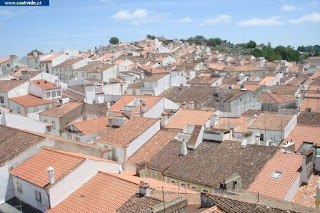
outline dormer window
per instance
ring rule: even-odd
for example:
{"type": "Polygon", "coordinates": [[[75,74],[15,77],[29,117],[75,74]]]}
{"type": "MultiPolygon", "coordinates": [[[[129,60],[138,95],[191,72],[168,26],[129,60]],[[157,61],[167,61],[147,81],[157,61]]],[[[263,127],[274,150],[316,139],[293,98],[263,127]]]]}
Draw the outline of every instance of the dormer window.
{"type": "Polygon", "coordinates": [[[277,179],[279,179],[280,175],[281,177],[282,172],[275,171],[271,177],[277,179]]]}

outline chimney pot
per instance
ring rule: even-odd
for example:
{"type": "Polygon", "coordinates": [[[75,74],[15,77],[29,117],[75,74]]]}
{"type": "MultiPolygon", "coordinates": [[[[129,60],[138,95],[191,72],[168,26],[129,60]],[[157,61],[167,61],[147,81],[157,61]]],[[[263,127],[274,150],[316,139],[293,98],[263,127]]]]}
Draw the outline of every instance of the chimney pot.
{"type": "Polygon", "coordinates": [[[150,189],[149,184],[143,181],[140,181],[139,188],[139,192],[140,196],[150,196],[150,189]]]}
{"type": "Polygon", "coordinates": [[[183,155],[183,156],[187,154],[187,147],[186,142],[183,141],[182,144],[180,154],[183,155]]]}
{"type": "Polygon", "coordinates": [[[54,168],[52,167],[51,167],[47,168],[47,169],[49,181],[50,184],[53,184],[55,182],[54,173],[54,168]]]}

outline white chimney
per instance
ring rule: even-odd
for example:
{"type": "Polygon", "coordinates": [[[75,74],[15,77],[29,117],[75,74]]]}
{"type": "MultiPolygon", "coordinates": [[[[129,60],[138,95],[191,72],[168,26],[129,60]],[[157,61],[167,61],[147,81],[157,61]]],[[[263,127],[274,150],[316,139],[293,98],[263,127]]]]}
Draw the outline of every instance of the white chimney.
{"type": "Polygon", "coordinates": [[[164,111],[161,115],[161,119],[160,123],[161,121],[160,125],[161,123],[161,128],[165,127],[168,123],[168,114],[165,112],[164,111]]]}
{"type": "Polygon", "coordinates": [[[195,107],[195,105],[193,101],[190,101],[189,104],[189,109],[194,109],[195,107]]]}
{"type": "Polygon", "coordinates": [[[143,181],[140,181],[139,188],[139,194],[141,197],[146,196],[150,196],[150,189],[149,184],[143,181]]]}
{"type": "Polygon", "coordinates": [[[147,110],[146,103],[144,102],[142,102],[140,107],[140,111],[141,117],[144,117],[144,115],[147,110]]]}
{"type": "Polygon", "coordinates": [[[186,155],[187,153],[187,146],[185,141],[183,141],[182,144],[180,154],[182,155],[186,155]]]}
{"type": "Polygon", "coordinates": [[[186,109],[186,102],[183,102],[181,106],[182,109],[186,109]]]}
{"type": "Polygon", "coordinates": [[[34,51],[33,54],[34,57],[37,57],[38,56],[37,51],[34,51]]]}
{"type": "Polygon", "coordinates": [[[55,182],[54,175],[54,168],[52,167],[51,167],[47,168],[47,169],[49,181],[50,184],[53,184],[55,182]]]}
{"type": "Polygon", "coordinates": [[[107,109],[110,109],[111,105],[109,101],[107,104],[107,109]]]}
{"type": "Polygon", "coordinates": [[[210,119],[210,127],[213,127],[217,125],[218,123],[218,116],[219,115],[215,114],[211,116],[210,119]]]}
{"type": "Polygon", "coordinates": [[[141,80],[144,79],[144,71],[141,71],[140,76],[141,80]]]}
{"type": "Polygon", "coordinates": [[[259,145],[260,145],[260,134],[258,133],[256,134],[255,135],[255,143],[259,145]]]}

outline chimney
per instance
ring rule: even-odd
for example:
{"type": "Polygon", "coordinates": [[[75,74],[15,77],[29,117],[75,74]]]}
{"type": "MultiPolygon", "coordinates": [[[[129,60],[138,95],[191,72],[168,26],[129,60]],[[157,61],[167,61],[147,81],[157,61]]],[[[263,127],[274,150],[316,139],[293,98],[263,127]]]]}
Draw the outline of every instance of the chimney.
{"type": "Polygon", "coordinates": [[[183,102],[181,106],[182,109],[186,109],[186,102],[183,102]]]}
{"type": "Polygon", "coordinates": [[[168,123],[168,113],[164,112],[161,114],[161,119],[160,123],[161,121],[160,125],[161,123],[161,128],[165,127],[168,123]]]}
{"type": "Polygon", "coordinates": [[[255,143],[258,145],[260,145],[260,134],[258,133],[256,134],[255,135],[255,143]]]}
{"type": "Polygon", "coordinates": [[[218,123],[218,118],[219,118],[217,114],[215,114],[211,116],[210,119],[210,127],[213,127],[217,125],[218,123]]]}
{"type": "Polygon", "coordinates": [[[147,111],[146,104],[144,101],[141,103],[140,109],[140,113],[141,117],[144,117],[145,112],[147,111]]]}
{"type": "Polygon", "coordinates": [[[144,78],[144,73],[143,69],[140,73],[140,79],[143,80],[144,78]]]}
{"type": "Polygon", "coordinates": [[[34,51],[33,54],[34,57],[37,57],[38,56],[37,51],[34,51]]]}
{"type": "Polygon", "coordinates": [[[52,184],[55,182],[54,175],[54,168],[53,167],[49,167],[48,169],[47,167],[48,175],[49,183],[52,184]]]}
{"type": "Polygon", "coordinates": [[[298,94],[296,98],[296,107],[299,107],[301,104],[301,94],[298,94]]]}
{"type": "Polygon", "coordinates": [[[187,146],[185,141],[183,141],[182,144],[180,154],[184,156],[185,155],[187,154],[187,146]]]}
{"type": "Polygon", "coordinates": [[[139,188],[139,194],[141,197],[146,196],[150,196],[150,189],[149,184],[143,181],[140,181],[139,188]]]}
{"type": "Polygon", "coordinates": [[[295,152],[295,143],[291,141],[292,142],[288,142],[287,140],[287,142],[281,145],[281,147],[280,151],[284,152],[288,152],[293,153],[295,152]]]}
{"type": "Polygon", "coordinates": [[[195,107],[195,105],[193,101],[190,101],[189,104],[189,109],[194,109],[195,107]]]}
{"type": "Polygon", "coordinates": [[[55,86],[59,86],[59,81],[57,80],[55,80],[55,86]]]}
{"type": "Polygon", "coordinates": [[[111,105],[110,102],[107,102],[107,110],[110,109],[111,105]]]}
{"type": "Polygon", "coordinates": [[[320,208],[320,181],[317,182],[316,194],[314,195],[315,201],[315,210],[316,208],[319,212],[320,208]]]}

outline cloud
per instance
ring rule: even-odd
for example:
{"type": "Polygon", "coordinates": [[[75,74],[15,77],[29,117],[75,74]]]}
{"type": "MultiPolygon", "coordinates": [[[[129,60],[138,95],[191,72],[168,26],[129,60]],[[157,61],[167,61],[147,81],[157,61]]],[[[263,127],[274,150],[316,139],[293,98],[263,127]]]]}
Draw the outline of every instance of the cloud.
{"type": "Polygon", "coordinates": [[[112,18],[117,21],[128,21],[132,24],[136,25],[147,24],[145,23],[160,21],[162,17],[169,15],[171,14],[167,13],[157,13],[154,11],[150,11],[143,9],[139,9],[139,8],[134,11],[125,10],[121,10],[116,13],[112,15],[112,18]]]}
{"type": "Polygon", "coordinates": [[[282,6],[281,9],[281,10],[286,11],[292,11],[296,10],[296,7],[294,5],[290,5],[286,4],[282,6]]]}
{"type": "Polygon", "coordinates": [[[320,6],[320,2],[318,1],[312,1],[311,4],[316,7],[320,6]]]}
{"type": "Polygon", "coordinates": [[[13,13],[11,11],[7,10],[0,10],[0,15],[7,16],[11,15],[13,13]]]}
{"type": "Polygon", "coordinates": [[[175,21],[178,23],[188,23],[192,22],[192,19],[188,17],[186,17],[182,19],[175,21]]]}
{"type": "Polygon", "coordinates": [[[226,15],[222,14],[223,15],[218,15],[214,17],[210,17],[202,22],[201,25],[214,25],[220,23],[227,23],[231,22],[232,18],[230,15],[226,15]]]}
{"type": "Polygon", "coordinates": [[[318,13],[313,13],[309,15],[306,15],[298,19],[292,19],[288,21],[289,23],[294,24],[299,24],[305,22],[307,22],[320,23],[320,14],[318,13]]]}
{"type": "Polygon", "coordinates": [[[282,21],[281,21],[279,16],[272,16],[274,17],[263,19],[259,18],[255,18],[247,20],[245,20],[238,22],[238,25],[243,26],[268,26],[283,25],[286,23],[282,21]]]}

